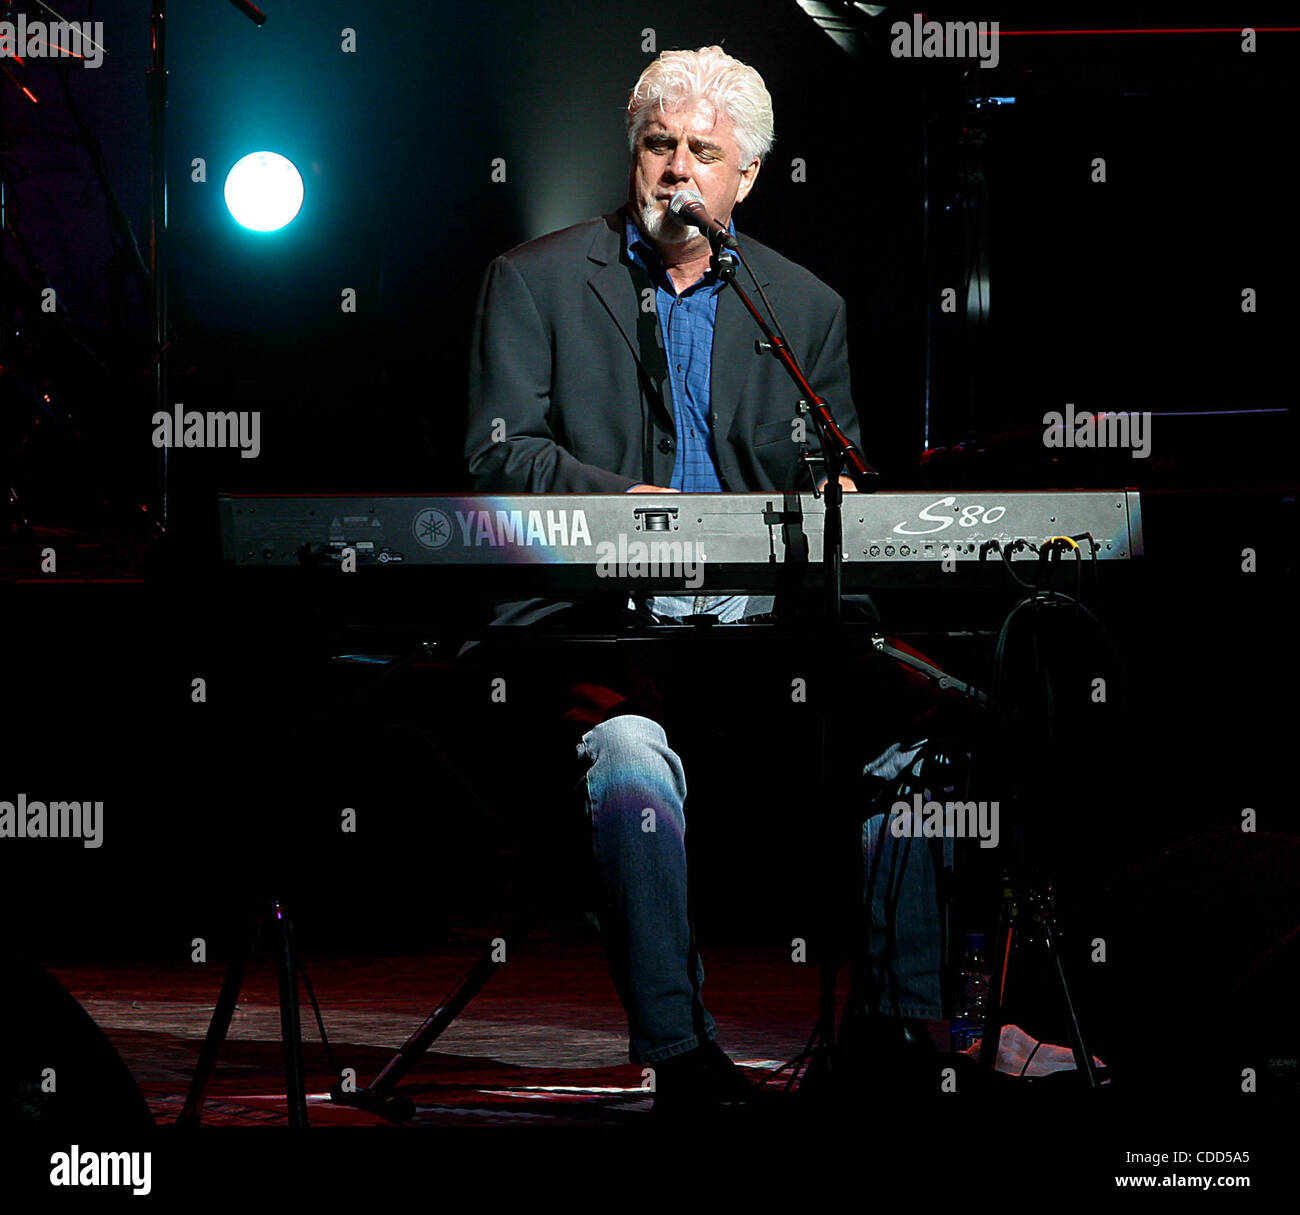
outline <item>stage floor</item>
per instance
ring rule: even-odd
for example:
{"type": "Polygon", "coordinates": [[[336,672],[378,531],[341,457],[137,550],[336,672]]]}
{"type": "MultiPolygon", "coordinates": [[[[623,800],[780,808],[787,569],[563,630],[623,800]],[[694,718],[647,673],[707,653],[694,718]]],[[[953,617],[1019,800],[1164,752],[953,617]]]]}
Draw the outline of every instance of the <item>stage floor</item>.
{"type": "MultiPolygon", "coordinates": [[[[652,1100],[639,1065],[628,1063],[626,1025],[599,943],[536,939],[515,948],[488,984],[418,1062],[399,1089],[416,1104],[415,1125],[617,1125],[650,1115],[652,1100]]],[[[100,964],[50,968],[111,1040],[139,1085],[158,1124],[173,1123],[181,1109],[225,972],[226,960],[197,964],[100,964]]],[[[420,956],[302,959],[320,1003],[326,1034],[339,1068],[355,1067],[359,1085],[367,1085],[479,957],[480,946],[466,941],[420,956]]],[[[719,1026],[719,1043],[757,1082],[797,1056],[813,1030],[817,1000],[817,967],[792,962],[788,949],[723,947],[706,950],[706,1001],[719,1026]]],[[[250,968],[201,1118],[210,1125],[284,1124],[286,1118],[278,995],[273,964],[259,955],[250,968]]],[[[305,991],[301,993],[309,1120],[320,1125],[383,1124],[381,1117],[332,1102],[327,1093],[335,1081],[305,991]]],[[[946,1024],[934,1024],[935,1038],[946,1034],[946,1024]]],[[[769,1082],[784,1085],[789,1069],[769,1082]]]]}

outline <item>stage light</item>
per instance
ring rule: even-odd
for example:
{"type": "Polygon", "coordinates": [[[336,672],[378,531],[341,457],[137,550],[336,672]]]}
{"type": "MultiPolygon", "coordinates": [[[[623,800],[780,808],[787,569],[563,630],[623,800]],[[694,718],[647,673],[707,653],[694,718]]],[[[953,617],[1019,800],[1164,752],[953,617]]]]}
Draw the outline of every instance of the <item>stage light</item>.
{"type": "Polygon", "coordinates": [[[245,156],[235,163],[226,178],[224,189],[225,202],[235,220],[243,226],[256,231],[269,232],[281,229],[293,220],[300,210],[304,196],[303,178],[290,160],[274,152],[260,151],[245,156]]]}

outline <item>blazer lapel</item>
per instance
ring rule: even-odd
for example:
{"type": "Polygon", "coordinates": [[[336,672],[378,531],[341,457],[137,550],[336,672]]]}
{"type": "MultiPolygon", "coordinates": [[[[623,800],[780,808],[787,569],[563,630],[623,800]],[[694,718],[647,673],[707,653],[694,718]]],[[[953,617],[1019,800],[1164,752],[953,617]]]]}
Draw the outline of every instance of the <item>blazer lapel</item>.
{"type": "MultiPolygon", "coordinates": [[[[673,427],[672,410],[668,403],[667,363],[655,311],[646,312],[640,307],[643,290],[653,287],[648,275],[636,265],[621,262],[622,239],[620,233],[603,224],[598,230],[588,255],[593,265],[588,281],[630,350],[650,391],[648,395],[653,409],[659,412],[663,424],[671,431],[673,427]]],[[[623,221],[621,212],[606,219],[620,225],[623,221]]]]}
{"type": "MultiPolygon", "coordinates": [[[[710,386],[712,429],[716,442],[720,443],[728,434],[734,420],[737,404],[746,380],[762,358],[772,356],[755,354],[754,342],[763,336],[733,288],[725,285],[719,293],[713,345],[710,386]]],[[[761,313],[766,314],[746,270],[741,266],[736,277],[761,313]]],[[[771,294],[769,277],[760,266],[751,260],[750,264],[764,288],[771,294]]]]}

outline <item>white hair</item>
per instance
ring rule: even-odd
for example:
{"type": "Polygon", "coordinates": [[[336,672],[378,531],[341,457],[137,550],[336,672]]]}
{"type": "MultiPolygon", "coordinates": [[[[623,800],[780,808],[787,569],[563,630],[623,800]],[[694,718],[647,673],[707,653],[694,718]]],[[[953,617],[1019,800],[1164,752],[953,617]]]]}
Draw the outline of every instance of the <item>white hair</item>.
{"type": "Polygon", "coordinates": [[[637,140],[655,106],[662,112],[704,103],[722,111],[733,121],[742,167],[766,157],[774,142],[773,102],[758,71],[726,54],[721,47],[713,46],[691,51],[672,50],[661,53],[642,73],[629,97],[626,116],[630,151],[635,152],[637,140]]]}

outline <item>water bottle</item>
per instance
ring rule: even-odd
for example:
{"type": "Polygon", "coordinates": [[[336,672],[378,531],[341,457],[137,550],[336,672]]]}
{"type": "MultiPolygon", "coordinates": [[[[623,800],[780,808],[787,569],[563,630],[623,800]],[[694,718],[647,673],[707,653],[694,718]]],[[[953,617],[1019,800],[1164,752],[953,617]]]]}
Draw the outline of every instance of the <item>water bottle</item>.
{"type": "Polygon", "coordinates": [[[984,956],[984,934],[969,934],[966,938],[956,1002],[951,1023],[951,1049],[955,1052],[964,1051],[982,1037],[990,980],[984,956]]]}

